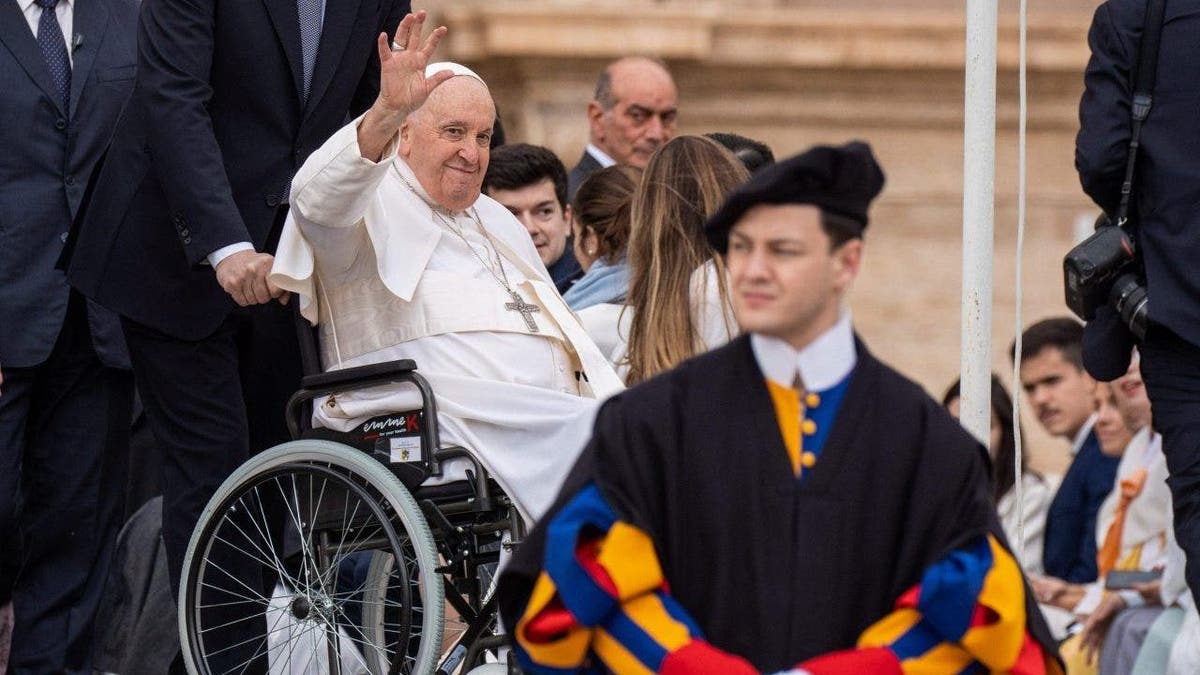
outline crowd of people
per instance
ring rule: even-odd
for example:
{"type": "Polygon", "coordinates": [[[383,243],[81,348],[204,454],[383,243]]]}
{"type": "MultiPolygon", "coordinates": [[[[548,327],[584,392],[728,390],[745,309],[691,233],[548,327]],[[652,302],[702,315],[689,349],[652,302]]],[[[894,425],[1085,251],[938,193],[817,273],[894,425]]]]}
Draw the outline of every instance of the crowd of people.
{"type": "MultiPolygon", "coordinates": [[[[820,146],[778,162],[767,144],[731,133],[677,134],[678,91],[666,62],[633,55],[606,64],[586,105],[587,149],[572,169],[549,149],[504,137],[489,84],[467,66],[433,59],[446,28],[425,30],[425,15],[396,0],[358,14],[314,0],[235,4],[162,0],[34,0],[0,6],[0,82],[31,72],[0,109],[37,111],[36,131],[0,130],[20,159],[0,163],[0,211],[26,223],[0,255],[0,663],[15,674],[121,672],[131,663],[97,657],[118,529],[127,513],[131,419],[152,433],[168,585],[177,594],[187,545],[210,496],[246,458],[288,439],[283,410],[305,367],[296,323],[314,326],[321,371],[412,358],[435,392],[442,442],[470,448],[533,528],[505,566],[497,595],[515,659],[525,671],[901,673],[998,671],[1114,675],[1200,672],[1200,617],[1188,588],[1187,541],[1177,542],[1166,439],[1158,432],[1136,349],[1124,374],[1102,383],[1086,372],[1084,324],[1064,316],[1030,325],[1013,351],[1022,392],[1045,431],[1070,443],[1071,464],[1062,477],[1036,471],[1015,424],[1013,398],[993,375],[991,433],[985,448],[955,423],[962,399],[957,381],[936,401],[871,354],[854,330],[846,296],[860,270],[871,204],[884,188],[884,173],[867,143],[820,146]],[[245,51],[258,35],[281,47],[266,56],[245,51]]],[[[415,390],[399,385],[321,397],[314,406],[313,424],[350,433],[380,415],[420,407],[415,390]]],[[[245,616],[216,627],[208,639],[234,645],[211,665],[217,672],[267,669],[245,616]]],[[[250,565],[232,569],[250,592],[269,596],[278,580],[250,565]]],[[[472,465],[452,459],[440,481],[463,480],[472,465]]],[[[1161,369],[1161,343],[1151,341],[1151,362],[1161,369]]]]}

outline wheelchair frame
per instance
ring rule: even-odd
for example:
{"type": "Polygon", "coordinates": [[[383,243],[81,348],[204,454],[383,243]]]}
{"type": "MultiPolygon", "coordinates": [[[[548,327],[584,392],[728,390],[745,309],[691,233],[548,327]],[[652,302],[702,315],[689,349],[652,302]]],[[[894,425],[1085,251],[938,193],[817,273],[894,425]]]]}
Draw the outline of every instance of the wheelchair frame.
{"type": "MultiPolygon", "coordinates": [[[[370,508],[369,498],[377,502],[380,523],[389,518],[392,530],[381,524],[381,539],[362,542],[392,551],[388,556],[373,552],[365,591],[378,597],[354,629],[363,637],[370,628],[381,632],[388,625],[383,611],[404,604],[388,599],[393,589],[382,561],[389,560],[405,586],[399,587],[410,614],[420,609],[423,629],[438,633],[420,636],[417,647],[434,652],[432,664],[418,660],[410,672],[464,673],[483,662],[484,651],[505,645],[505,636],[495,634],[498,618],[495,596],[481,583],[480,569],[499,559],[499,547],[514,548],[523,535],[523,523],[511,499],[495,488],[484,466],[462,446],[440,447],[436,403],[429,383],[418,373],[413,360],[401,360],[307,375],[287,405],[286,422],[293,441],[251,458],[243,467],[270,453],[266,464],[279,483],[278,472],[308,472],[311,491],[313,472],[347,485],[338,487],[370,508]],[[367,457],[392,476],[377,472],[348,453],[370,455],[357,446],[305,439],[310,432],[311,403],[321,396],[391,384],[413,384],[421,394],[423,422],[420,432],[422,470],[428,477],[441,476],[444,462],[462,457],[470,462],[467,481],[444,486],[406,488],[395,466],[377,456],[367,457]],[[451,649],[442,649],[443,596],[467,625],[451,649]],[[406,551],[412,550],[420,580],[412,582],[406,551]],[[413,608],[411,591],[421,584],[422,606],[413,608]],[[289,452],[298,452],[310,463],[288,464],[289,452]],[[421,553],[431,532],[434,556],[421,553]],[[440,593],[428,585],[430,577],[440,580],[440,593]],[[486,550],[481,549],[480,538],[494,538],[486,550]],[[500,533],[510,531],[512,539],[505,543],[500,533]]],[[[193,534],[184,565],[179,612],[181,639],[189,672],[204,675],[213,671],[194,654],[203,638],[200,597],[206,560],[195,557],[212,551],[213,542],[204,537],[219,538],[221,522],[237,523],[221,509],[234,514],[242,503],[236,493],[260,477],[253,471],[238,470],[217,492],[193,534]]],[[[340,675],[343,636],[335,622],[348,616],[340,607],[335,593],[326,593],[317,601],[298,591],[286,608],[299,620],[321,621],[328,614],[324,631],[329,671],[340,675]]],[[[389,664],[377,646],[365,650],[370,674],[402,673],[412,646],[403,641],[404,654],[396,653],[389,664]]],[[[299,506],[287,506],[298,530],[315,529],[320,518],[312,516],[312,494],[308,494],[309,517],[306,521],[299,506]]],[[[327,554],[314,552],[310,557],[324,561],[317,577],[337,577],[327,554]]],[[[300,331],[302,349],[315,346],[310,328],[300,331]]],[[[339,533],[321,531],[322,543],[339,533]]],[[[301,535],[301,548],[315,543],[301,535]]],[[[411,622],[401,624],[411,633],[411,622]]],[[[273,558],[282,567],[282,555],[273,558]]],[[[260,530],[259,541],[269,538],[260,530]]],[[[305,502],[298,493],[294,502],[305,502]]]]}

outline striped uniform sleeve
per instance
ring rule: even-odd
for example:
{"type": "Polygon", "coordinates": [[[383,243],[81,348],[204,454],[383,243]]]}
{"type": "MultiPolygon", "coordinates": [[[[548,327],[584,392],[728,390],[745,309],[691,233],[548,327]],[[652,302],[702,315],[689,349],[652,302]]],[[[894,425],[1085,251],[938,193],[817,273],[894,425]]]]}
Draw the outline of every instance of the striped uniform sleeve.
{"type": "Polygon", "coordinates": [[[903,594],[896,603],[894,611],[868,628],[860,637],[857,648],[825,655],[800,664],[799,668],[813,675],[847,675],[866,672],[897,675],[1007,672],[1019,675],[1062,675],[1058,661],[1027,630],[1025,583],[1015,559],[995,538],[988,534],[968,546],[952,551],[926,570],[920,583],[903,594]]]}
{"type": "Polygon", "coordinates": [[[735,675],[757,672],[745,659],[720,651],[704,640],[700,630],[684,608],[671,596],[650,536],[638,528],[618,519],[598,488],[591,484],[576,495],[547,525],[543,569],[536,581],[528,603],[514,631],[517,656],[524,671],[531,673],[561,673],[596,672],[684,674],[720,672],[735,675]]]}

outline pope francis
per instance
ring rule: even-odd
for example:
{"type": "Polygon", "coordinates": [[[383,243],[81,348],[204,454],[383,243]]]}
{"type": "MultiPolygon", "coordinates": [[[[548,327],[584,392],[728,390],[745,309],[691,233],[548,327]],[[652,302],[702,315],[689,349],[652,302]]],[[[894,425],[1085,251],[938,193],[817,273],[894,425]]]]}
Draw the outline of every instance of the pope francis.
{"type": "MultiPolygon", "coordinates": [[[[536,519],[547,507],[590,433],[597,402],[622,388],[619,379],[559,296],[523,226],[504,207],[479,192],[487,166],[495,109],[488,87],[473,71],[454,63],[426,64],[447,29],[440,27],[422,42],[423,12],[405,18],[392,45],[380,34],[381,94],[370,110],[333,135],[300,169],[291,187],[291,213],[283,231],[269,280],[299,296],[303,316],[318,327],[323,367],[328,370],[398,359],[413,359],[435,392],[442,440],[471,449],[528,518],[536,519]]],[[[399,385],[329,397],[315,406],[315,424],[347,431],[376,415],[419,407],[418,392],[399,385]]],[[[463,477],[462,468],[449,464],[444,481],[463,477]]]]}

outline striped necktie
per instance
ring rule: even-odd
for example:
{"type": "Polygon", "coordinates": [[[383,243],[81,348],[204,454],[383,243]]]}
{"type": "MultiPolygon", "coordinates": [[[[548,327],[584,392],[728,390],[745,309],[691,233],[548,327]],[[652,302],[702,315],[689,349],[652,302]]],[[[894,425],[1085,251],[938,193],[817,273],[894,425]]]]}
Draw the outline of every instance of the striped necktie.
{"type": "Polygon", "coordinates": [[[37,41],[57,88],[64,113],[69,113],[71,74],[71,67],[66,43],[54,9],[60,0],[34,0],[42,9],[37,32],[37,41]]]}

